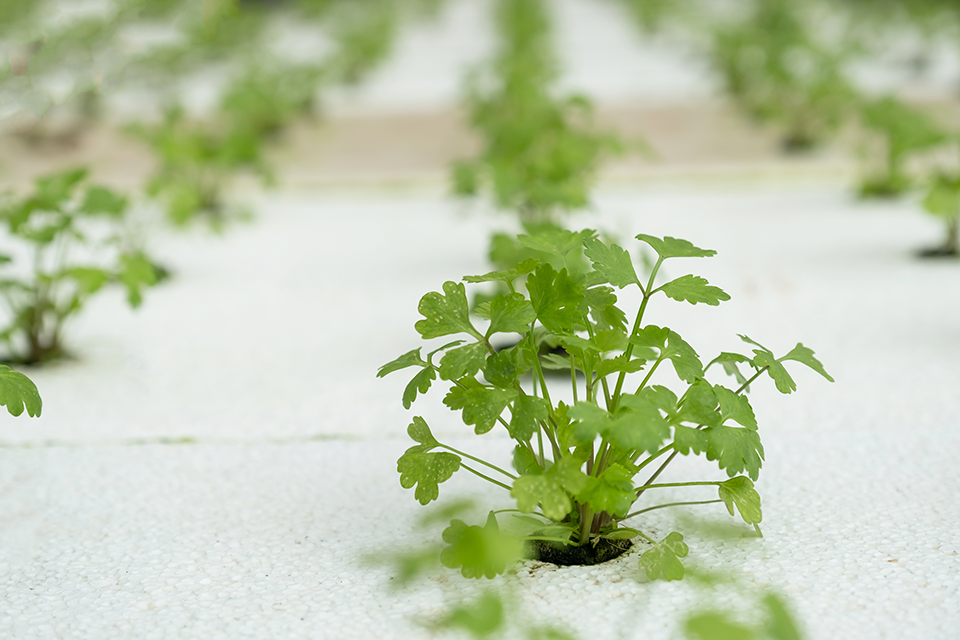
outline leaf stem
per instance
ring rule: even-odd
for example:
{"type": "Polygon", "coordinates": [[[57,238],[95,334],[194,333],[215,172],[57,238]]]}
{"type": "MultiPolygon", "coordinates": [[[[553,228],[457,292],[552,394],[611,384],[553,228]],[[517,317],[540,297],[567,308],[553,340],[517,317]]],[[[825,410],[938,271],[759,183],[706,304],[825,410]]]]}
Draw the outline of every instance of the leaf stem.
{"type": "Polygon", "coordinates": [[[714,500],[678,502],[661,504],[636,511],[629,514],[620,519],[622,521],[639,515],[651,511],[664,508],[676,506],[710,504],[724,502],[719,499],[714,500]]]}
{"type": "Polygon", "coordinates": [[[573,401],[575,405],[578,401],[578,391],[576,377],[576,368],[575,357],[571,352],[570,357],[570,366],[573,401]]]}
{"type": "Polygon", "coordinates": [[[643,389],[644,389],[654,373],[659,366],[663,362],[664,358],[661,352],[661,354],[651,367],[635,393],[639,393],[643,389]]]}
{"type": "MultiPolygon", "coordinates": [[[[636,334],[640,327],[644,313],[650,298],[654,294],[653,287],[657,273],[663,262],[663,258],[659,257],[651,272],[646,289],[641,286],[643,293],[643,298],[630,335],[631,339],[636,334]]],[[[609,409],[611,412],[615,411],[621,394],[627,371],[623,370],[619,374],[614,392],[609,409]]],[[[633,343],[629,343],[625,351],[625,359],[628,363],[633,351],[633,343]]]]}
{"type": "Polygon", "coordinates": [[[507,491],[511,491],[511,487],[479,472],[465,464],[461,463],[460,467],[472,473],[477,476],[490,482],[507,490],[507,491]]]}
{"type": "Polygon", "coordinates": [[[494,465],[479,458],[453,448],[444,444],[440,444],[439,446],[446,449],[451,452],[481,464],[489,468],[499,472],[513,480],[517,479],[518,477],[494,465]]]}
{"type": "Polygon", "coordinates": [[[723,481],[694,481],[692,482],[666,483],[656,484],[646,484],[641,488],[644,490],[655,488],[668,488],[675,487],[698,486],[718,486],[723,484],[723,481]]]}
{"type": "Polygon", "coordinates": [[[740,394],[754,381],[763,373],[768,369],[769,369],[769,365],[766,365],[760,369],[750,378],[739,387],[735,392],[736,396],[740,394]]]}

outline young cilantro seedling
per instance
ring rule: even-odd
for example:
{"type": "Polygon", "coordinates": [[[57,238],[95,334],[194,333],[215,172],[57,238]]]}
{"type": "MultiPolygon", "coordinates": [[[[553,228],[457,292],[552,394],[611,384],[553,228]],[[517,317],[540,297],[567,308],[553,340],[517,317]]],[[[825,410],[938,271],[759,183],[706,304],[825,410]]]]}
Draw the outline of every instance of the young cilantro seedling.
{"type": "MultiPolygon", "coordinates": [[[[782,394],[797,388],[784,363],[800,362],[832,381],[811,350],[800,344],[781,357],[744,335],[753,353],[724,352],[704,366],[696,350],[672,329],[645,323],[650,301],[664,297],[692,304],[718,305],[730,296],[697,275],[685,275],[662,284],[657,280],[665,260],[711,256],[715,253],[679,239],[637,235],[658,255],[648,277],[641,279],[627,250],[605,243],[589,230],[574,235],[593,269],[586,274],[531,257],[515,268],[444,283],[442,292],[430,292],[420,300],[416,329],[423,339],[458,338],[423,355],[418,347],[380,368],[380,377],[402,369],[418,369],[402,395],[407,409],[439,379],[450,386],[443,402],[479,435],[502,427],[514,441],[513,472],[437,440],[423,417],[414,417],[407,432],[417,443],[398,459],[400,481],[424,505],[438,498],[440,485],[462,469],[501,488],[513,498],[526,530],[519,540],[540,543],[540,554],[572,549],[603,556],[611,545],[623,549],[622,539],[640,536],[653,546],[640,559],[649,578],[680,579],[688,549],[680,532],[656,540],[625,523],[652,510],[686,504],[720,503],[758,530],[762,518],[760,498],[754,487],[764,456],[754,412],[744,392],[764,373],[782,394]],[[658,484],[657,478],[678,455],[703,454],[729,478],[658,484]],[[565,348],[566,356],[555,356],[568,368],[572,402],[560,400],[537,355],[540,344],[551,336],[565,348]],[[710,501],[648,502],[665,488],[716,486],[719,497],[710,501]],[[484,322],[476,324],[468,309],[466,284],[501,282],[508,290],[476,308],[484,322]],[[616,289],[636,288],[642,297],[631,324],[618,303],[616,289]],[[737,379],[735,388],[709,382],[705,375],[715,364],[737,379]],[[500,333],[520,337],[514,346],[498,351],[491,340],[500,333]],[[670,368],[680,384],[657,383],[670,368]]],[[[482,527],[455,520],[442,536],[449,545],[441,557],[445,566],[459,568],[467,578],[502,574],[509,549],[494,513],[482,527]]],[[[569,258],[562,251],[543,247],[558,262],[569,258]]]]}
{"type": "Polygon", "coordinates": [[[41,363],[64,355],[62,340],[65,324],[80,312],[88,299],[110,282],[125,286],[130,307],[138,307],[142,300],[142,289],[157,282],[155,269],[143,250],[126,237],[124,224],[128,209],[127,199],[102,186],[81,186],[87,175],[86,169],[76,169],[38,179],[33,193],[21,199],[8,194],[0,206],[0,217],[12,238],[24,246],[14,255],[0,255],[0,263],[7,274],[0,281],[0,300],[7,309],[6,326],[0,333],[0,339],[7,348],[6,361],[28,364],[41,363]]]}

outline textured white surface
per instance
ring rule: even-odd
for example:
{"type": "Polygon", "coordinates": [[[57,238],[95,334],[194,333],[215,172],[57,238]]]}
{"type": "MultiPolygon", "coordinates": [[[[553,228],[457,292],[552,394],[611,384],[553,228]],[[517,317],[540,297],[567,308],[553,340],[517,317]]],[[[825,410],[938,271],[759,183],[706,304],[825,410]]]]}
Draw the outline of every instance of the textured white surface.
{"type": "MultiPolygon", "coordinates": [[[[465,274],[484,271],[485,233],[508,219],[463,215],[431,195],[395,194],[378,198],[286,193],[263,198],[261,220],[217,238],[168,237],[158,251],[178,272],[136,314],[124,311],[119,296],[96,301],[71,336],[83,360],[32,373],[45,399],[44,418],[34,421],[0,416],[0,600],[0,638],[427,638],[409,617],[436,614],[445,594],[469,593],[484,585],[449,575],[393,595],[384,589],[389,571],[363,565],[362,554],[386,546],[436,540],[412,526],[422,510],[397,481],[393,462],[407,445],[403,430],[410,417],[399,404],[404,374],[376,381],[375,367],[418,344],[413,328],[419,296],[465,274]],[[187,444],[128,444],[136,438],[192,438],[187,444]]],[[[909,251],[938,240],[939,229],[909,205],[858,205],[836,188],[604,191],[596,199],[601,213],[578,221],[629,236],[639,232],[684,237],[720,252],[714,259],[675,264],[669,274],[702,273],[733,296],[717,309],[663,302],[651,308],[649,321],[673,326],[705,356],[738,346],[740,331],[781,352],[800,340],[814,349],[838,381],[833,386],[801,370],[797,395],[781,396],[762,384],[753,393],[768,458],[758,486],[764,500],[764,539],[717,540],[680,526],[691,545],[689,563],[733,573],[748,584],[771,585],[787,595],[813,638],[954,638],[960,625],[960,470],[955,463],[960,450],[960,264],[915,261],[909,251]]],[[[613,563],[593,568],[532,567],[520,576],[528,612],[570,624],[586,638],[668,638],[682,610],[703,600],[693,583],[638,583],[637,550],[613,563]]],[[[510,444],[498,433],[474,439],[434,392],[413,406],[451,444],[502,461],[510,444]]],[[[678,460],[670,478],[717,477],[715,468],[701,460],[678,460]]],[[[675,515],[660,511],[636,524],[657,536],[672,530],[675,515]]],[[[455,477],[440,493],[447,497],[478,490],[472,478],[455,477]]],[[[709,521],[734,522],[713,505],[697,512],[709,521]]],[[[494,489],[480,494],[498,508],[510,501],[494,489]]]]}

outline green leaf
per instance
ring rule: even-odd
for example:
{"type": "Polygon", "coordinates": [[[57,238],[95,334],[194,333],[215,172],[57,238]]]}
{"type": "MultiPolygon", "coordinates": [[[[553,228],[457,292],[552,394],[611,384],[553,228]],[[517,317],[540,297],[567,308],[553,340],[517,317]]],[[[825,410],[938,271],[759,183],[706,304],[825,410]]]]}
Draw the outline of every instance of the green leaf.
{"type": "Polygon", "coordinates": [[[623,395],[621,399],[621,408],[615,416],[607,436],[614,445],[623,451],[645,451],[652,454],[659,450],[663,443],[670,435],[669,423],[662,417],[658,408],[649,398],[643,395],[623,395]]]}
{"type": "Polygon", "coordinates": [[[521,476],[515,480],[511,492],[511,496],[517,499],[517,508],[521,511],[527,513],[533,513],[539,504],[544,515],[551,520],[560,521],[572,510],[573,504],[570,498],[563,488],[560,479],[549,473],[538,475],[527,475],[521,476]]]}
{"type": "Polygon", "coordinates": [[[535,457],[526,446],[518,445],[514,448],[513,459],[513,466],[520,475],[534,475],[543,473],[543,469],[540,465],[535,457]]]}
{"type": "Polygon", "coordinates": [[[556,463],[551,467],[550,472],[556,476],[560,481],[563,488],[573,495],[577,495],[584,491],[590,478],[581,470],[585,460],[573,455],[565,455],[556,463]]]}
{"type": "Polygon", "coordinates": [[[796,383],[783,366],[774,356],[770,350],[744,335],[738,335],[742,340],[760,348],[753,350],[755,356],[752,361],[752,365],[755,369],[760,370],[766,368],[768,375],[774,380],[776,387],[781,393],[789,394],[796,390],[796,383]]]}
{"type": "Polygon", "coordinates": [[[137,308],[142,302],[142,288],[155,285],[157,281],[157,270],[143,252],[133,252],[120,255],[120,262],[119,279],[126,289],[128,304],[133,308],[137,308]]]}
{"type": "Polygon", "coordinates": [[[675,412],[678,402],[677,396],[669,389],[660,385],[650,385],[642,390],[638,395],[648,401],[661,410],[669,414],[675,412]]]}
{"type": "Polygon", "coordinates": [[[622,527],[599,536],[602,538],[613,540],[622,540],[631,539],[639,535],[638,531],[634,529],[622,527]]]}
{"type": "Polygon", "coordinates": [[[444,296],[437,292],[430,292],[422,297],[418,306],[418,310],[425,318],[416,322],[415,327],[424,339],[430,339],[463,332],[470,334],[479,339],[483,338],[472,325],[469,319],[469,312],[464,285],[448,281],[443,284],[444,296]]]}
{"type": "Polygon", "coordinates": [[[593,442],[598,435],[606,432],[610,425],[611,419],[610,413],[591,402],[580,401],[568,409],[567,415],[578,422],[573,424],[572,432],[578,443],[587,445],[593,442]]]}
{"type": "Polygon", "coordinates": [[[421,349],[417,348],[406,353],[379,368],[376,377],[381,378],[395,371],[403,369],[412,366],[422,365],[423,362],[420,353],[421,349]]]}
{"type": "Polygon", "coordinates": [[[960,182],[948,179],[943,176],[938,176],[933,181],[922,203],[925,210],[935,216],[948,219],[954,218],[960,214],[960,182]]]}
{"type": "Polygon", "coordinates": [[[779,359],[780,362],[787,360],[792,360],[804,364],[818,373],[830,382],[834,382],[834,380],[825,370],[821,362],[814,357],[814,352],[800,343],[798,343],[789,353],[779,359]]]}
{"type": "Polygon", "coordinates": [[[599,330],[615,330],[621,334],[625,333],[627,320],[624,312],[616,306],[617,298],[612,288],[604,286],[594,286],[586,290],[583,303],[597,324],[599,330]]]}
{"type": "Polygon", "coordinates": [[[756,640],[757,636],[754,630],[730,619],[727,614],[718,612],[708,612],[695,615],[687,619],[684,626],[685,634],[693,640],[756,640]]]}
{"type": "Polygon", "coordinates": [[[442,550],[440,558],[444,566],[455,569],[459,568],[464,578],[494,577],[505,572],[507,565],[519,560],[522,550],[522,544],[515,538],[501,534],[494,513],[490,512],[485,526],[467,525],[459,520],[452,520],[449,527],[442,533],[442,538],[449,545],[442,550]]]}
{"type": "Polygon", "coordinates": [[[585,487],[576,497],[579,502],[588,504],[595,512],[599,513],[604,511],[610,514],[621,516],[626,515],[631,506],[636,499],[636,494],[632,482],[633,474],[621,465],[614,463],[602,471],[599,477],[589,476],[585,487]]]}
{"type": "Polygon", "coordinates": [[[713,390],[719,403],[721,419],[722,422],[731,419],[743,426],[755,430],[759,427],[758,426],[755,414],[748,400],[745,396],[736,394],[735,392],[720,385],[714,385],[713,390]]]}
{"type": "Polygon", "coordinates": [[[669,237],[665,237],[661,239],[644,234],[638,234],[636,238],[650,245],[658,254],[663,259],[678,257],[712,257],[717,251],[698,248],[688,241],[669,237]]]}
{"type": "Polygon", "coordinates": [[[632,260],[628,252],[615,244],[609,247],[597,237],[584,239],[585,254],[592,262],[596,271],[600,273],[603,278],[612,285],[621,289],[631,284],[640,284],[634,268],[632,260]]]}
{"type": "Polygon", "coordinates": [[[668,328],[648,325],[637,332],[629,341],[636,346],[660,349],[660,357],[671,361],[678,376],[683,380],[691,384],[703,376],[703,367],[695,350],[676,333],[668,328]]]}
{"type": "Polygon", "coordinates": [[[454,629],[464,631],[476,638],[486,638],[502,630],[505,620],[503,603],[496,593],[486,591],[476,601],[469,603],[461,603],[456,606],[445,616],[438,621],[437,626],[443,629],[454,629]]]}
{"type": "Polygon", "coordinates": [[[532,272],[542,263],[535,258],[529,258],[524,260],[511,269],[491,272],[480,276],[464,276],[463,281],[471,283],[480,283],[494,281],[502,282],[509,285],[517,278],[532,272]]]}
{"type": "Polygon", "coordinates": [[[412,447],[399,458],[397,464],[397,471],[401,474],[400,481],[401,486],[406,489],[413,488],[416,484],[415,498],[424,506],[439,497],[439,484],[446,481],[460,468],[461,458],[454,454],[447,452],[421,452],[418,447],[412,447]]]}
{"type": "Polygon", "coordinates": [[[16,417],[21,415],[25,409],[30,417],[39,417],[42,409],[42,401],[36,386],[27,376],[12,369],[8,366],[0,364],[0,406],[6,406],[9,413],[16,417]]]}
{"type": "Polygon", "coordinates": [[[58,203],[70,197],[73,188],[87,177],[88,171],[86,168],[80,167],[63,171],[38,178],[35,182],[41,198],[51,203],[58,203]]]}
{"type": "Polygon", "coordinates": [[[431,386],[432,381],[436,379],[436,371],[431,368],[425,368],[418,372],[404,389],[402,400],[404,409],[409,409],[413,402],[416,400],[417,394],[425,394],[431,386]]]}
{"type": "Polygon", "coordinates": [[[613,373],[623,372],[630,373],[634,373],[642,370],[646,363],[645,359],[637,359],[635,358],[627,359],[626,354],[622,354],[613,358],[600,361],[595,370],[598,377],[604,377],[613,373]]]}
{"type": "Polygon", "coordinates": [[[539,321],[548,331],[558,334],[571,334],[574,326],[582,321],[582,315],[578,307],[584,298],[585,289],[581,278],[577,279],[568,274],[566,269],[556,272],[550,264],[543,264],[526,280],[531,302],[539,321]]]}
{"type": "Polygon", "coordinates": [[[412,439],[420,444],[416,447],[411,447],[408,451],[414,451],[427,452],[441,445],[434,437],[423,417],[415,416],[411,424],[408,425],[407,432],[412,439]]]}
{"type": "Polygon", "coordinates": [[[487,332],[487,337],[495,333],[523,333],[529,330],[531,324],[536,318],[536,313],[530,303],[519,293],[497,295],[490,303],[490,325],[487,332]]]}
{"type": "Polygon", "coordinates": [[[664,327],[659,327],[655,325],[647,325],[636,332],[629,340],[634,346],[655,348],[661,351],[665,348],[666,342],[671,333],[671,329],[664,327]]]}
{"type": "Polygon", "coordinates": [[[687,545],[683,542],[683,536],[676,532],[671,532],[660,543],[654,543],[654,546],[643,554],[640,559],[640,565],[650,580],[655,580],[661,577],[668,581],[683,579],[684,568],[679,559],[687,556],[689,550],[687,545]]]}
{"type": "Polygon", "coordinates": [[[758,524],[762,521],[761,498],[754,488],[754,484],[749,478],[742,476],[736,476],[724,482],[719,485],[719,496],[723,501],[731,516],[735,516],[734,504],[746,524],[758,524]]]}
{"type": "Polygon", "coordinates": [[[707,280],[701,277],[692,275],[686,275],[667,283],[659,288],[669,297],[678,301],[685,301],[692,304],[705,303],[711,306],[717,306],[720,302],[729,300],[730,296],[718,287],[709,285],[707,280]]]}
{"type": "Polygon", "coordinates": [[[543,398],[526,395],[515,398],[511,408],[512,415],[509,425],[510,435],[513,439],[526,442],[535,434],[539,427],[539,422],[544,422],[548,419],[550,406],[543,398]]]}
{"type": "Polygon", "coordinates": [[[532,233],[517,236],[517,241],[525,248],[543,253],[558,258],[563,264],[569,264],[570,258],[580,252],[586,239],[595,236],[596,232],[592,230],[572,231],[562,228],[552,223],[533,228],[527,225],[527,229],[532,233]]]}
{"type": "Polygon", "coordinates": [[[712,361],[705,369],[709,369],[712,364],[716,363],[722,366],[726,374],[735,377],[738,383],[742,385],[747,382],[747,378],[739,371],[738,363],[751,363],[751,359],[745,355],[726,352],[722,352],[719,356],[712,361]]]}
{"type": "Polygon", "coordinates": [[[759,370],[765,368],[769,376],[774,380],[776,388],[783,394],[789,394],[797,389],[796,384],[783,365],[773,357],[772,353],[766,351],[754,350],[755,356],[752,362],[753,366],[759,370]]]}
{"type": "Polygon", "coordinates": [[[765,631],[771,640],[801,640],[802,636],[797,626],[782,600],[774,594],[767,594],[763,599],[763,603],[767,610],[768,614],[765,631]]]}
{"type": "Polygon", "coordinates": [[[676,420],[694,423],[698,425],[717,426],[721,424],[721,414],[717,411],[718,399],[713,387],[704,379],[699,379],[690,386],[680,402],[676,420]]]}
{"type": "Polygon", "coordinates": [[[475,425],[475,433],[482,434],[490,431],[508,404],[516,395],[515,391],[485,387],[476,383],[465,388],[459,386],[453,387],[444,399],[443,403],[453,410],[462,410],[462,419],[466,425],[475,425]]]}
{"type": "Polygon", "coordinates": [[[720,468],[725,470],[730,478],[745,471],[755,481],[758,477],[764,455],[763,448],[757,431],[751,429],[723,426],[711,426],[704,430],[707,438],[707,447],[706,454],[708,460],[717,460],[720,468]]]}
{"type": "Polygon", "coordinates": [[[110,274],[103,269],[84,267],[74,267],[65,271],[64,274],[76,282],[79,295],[85,296],[91,295],[100,289],[110,278],[110,274]]]}
{"type": "Polygon", "coordinates": [[[104,187],[95,186],[89,188],[86,193],[85,198],[80,208],[82,212],[90,214],[97,214],[104,213],[113,216],[119,216],[123,214],[127,206],[127,199],[104,187]]]}
{"type": "Polygon", "coordinates": [[[519,365],[519,352],[522,347],[518,346],[502,350],[487,357],[483,369],[483,374],[486,381],[495,386],[504,389],[512,388],[523,371],[519,365]]]}
{"type": "Polygon", "coordinates": [[[679,378],[691,384],[703,376],[703,366],[696,351],[675,332],[671,331],[665,349],[661,352],[662,356],[670,359],[679,378]]]}
{"type": "Polygon", "coordinates": [[[480,341],[445,352],[440,361],[439,373],[442,380],[456,380],[466,376],[474,376],[485,363],[488,352],[487,346],[480,341]]]}
{"type": "Polygon", "coordinates": [[[706,433],[702,430],[695,428],[679,425],[674,425],[674,438],[673,443],[674,449],[682,455],[686,455],[692,451],[695,455],[706,451],[708,445],[706,433]]]}

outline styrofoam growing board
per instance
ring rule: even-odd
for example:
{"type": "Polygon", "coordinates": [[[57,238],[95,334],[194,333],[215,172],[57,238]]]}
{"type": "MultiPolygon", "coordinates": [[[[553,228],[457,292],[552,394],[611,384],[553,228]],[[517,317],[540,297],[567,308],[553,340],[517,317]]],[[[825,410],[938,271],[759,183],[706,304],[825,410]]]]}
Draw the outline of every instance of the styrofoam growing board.
{"type": "MultiPolygon", "coordinates": [[[[123,311],[120,295],[95,301],[72,335],[82,360],[31,373],[45,397],[44,417],[37,421],[0,416],[4,449],[0,450],[0,582],[3,586],[0,636],[31,638],[192,637],[234,638],[423,637],[409,616],[437,614],[447,595],[476,593],[480,586],[450,574],[396,595],[383,590],[390,572],[360,562],[368,550],[438,538],[412,528],[421,507],[398,485],[394,460],[408,444],[402,435],[410,414],[399,407],[404,374],[376,381],[375,367],[420,343],[413,330],[419,296],[450,279],[487,270],[483,255],[488,229],[508,226],[508,218],[458,215],[451,204],[418,195],[372,198],[286,194],[263,199],[260,220],[220,237],[168,237],[157,249],[176,272],[174,280],[151,292],[137,315],[123,311]],[[123,445],[137,439],[187,438],[183,445],[123,445]]],[[[704,356],[739,346],[738,330],[782,352],[799,340],[814,348],[838,382],[799,372],[797,394],[783,397],[761,383],[752,392],[768,457],[758,488],[764,498],[766,538],[717,541],[687,528],[692,562],[784,591],[814,638],[951,637],[958,620],[958,453],[960,270],[956,264],[918,262],[909,251],[937,238],[938,228],[911,204],[858,205],[837,189],[794,189],[604,191],[597,196],[598,214],[573,221],[617,233],[625,247],[636,232],[683,237],[720,252],[711,260],[679,261],[667,274],[701,273],[732,295],[730,303],[707,309],[666,301],[651,308],[649,321],[677,328],[704,356]]],[[[692,584],[638,583],[636,553],[597,568],[531,567],[520,575],[529,615],[561,620],[591,637],[667,637],[684,609],[704,597],[692,584]]],[[[482,455],[507,458],[510,443],[500,433],[463,441],[469,429],[439,403],[439,389],[413,406],[440,436],[482,455]]],[[[674,517],[662,511],[636,524],[655,536],[670,532],[674,517]]],[[[677,461],[674,478],[719,477],[711,466],[677,461]]],[[[454,497],[476,485],[456,476],[442,493],[454,497]]],[[[510,505],[496,490],[481,494],[496,508],[510,505]]],[[[733,522],[718,508],[709,517],[733,522]]]]}

